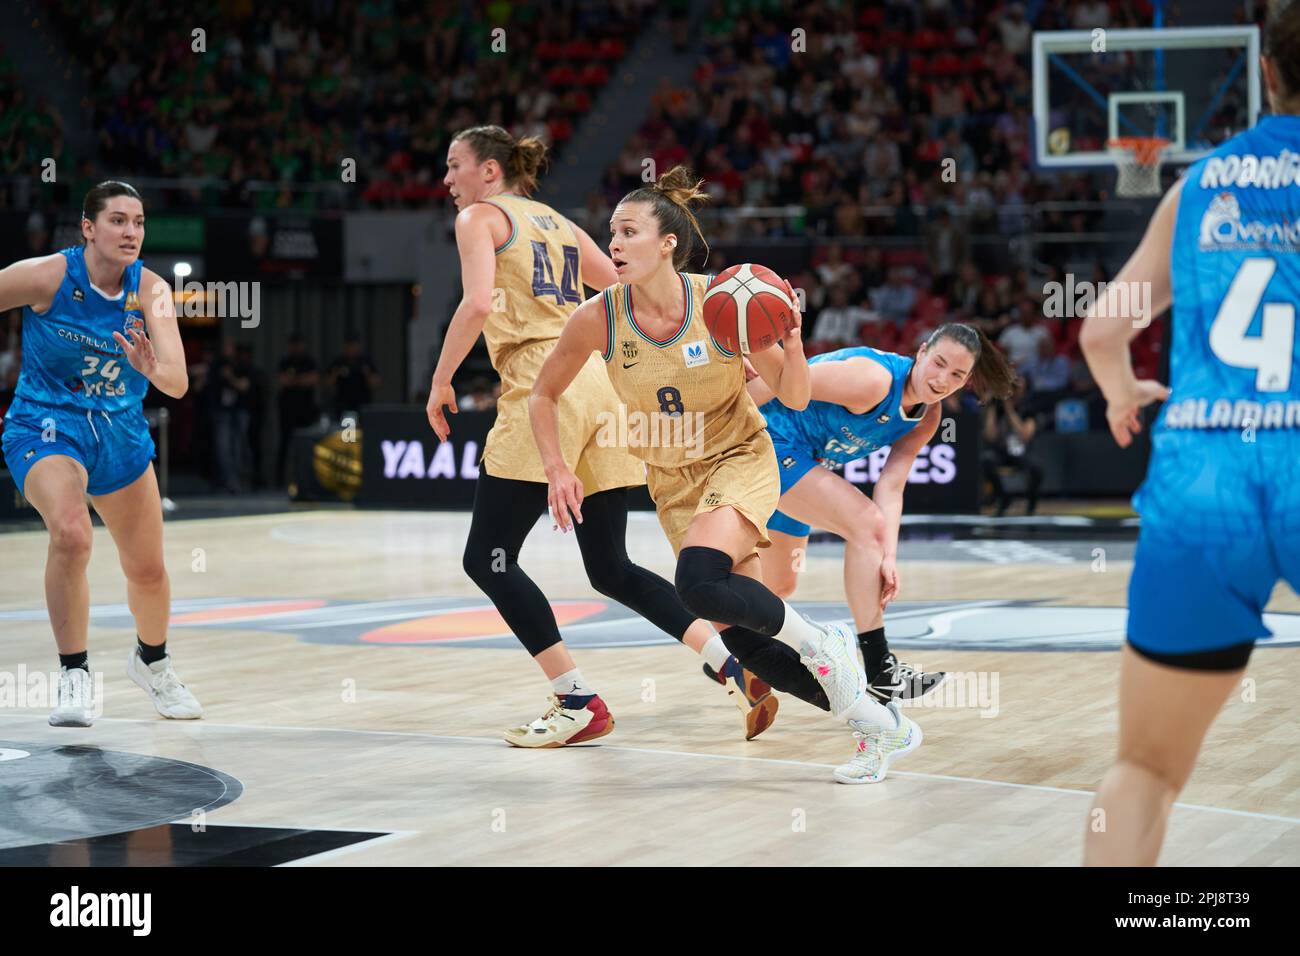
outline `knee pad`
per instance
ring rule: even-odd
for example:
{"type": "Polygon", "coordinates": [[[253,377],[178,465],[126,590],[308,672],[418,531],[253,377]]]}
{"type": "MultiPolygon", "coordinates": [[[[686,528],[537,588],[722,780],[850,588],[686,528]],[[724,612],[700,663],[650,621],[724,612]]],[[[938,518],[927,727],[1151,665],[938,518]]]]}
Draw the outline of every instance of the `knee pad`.
{"type": "Polygon", "coordinates": [[[687,547],[680,552],[674,582],[678,594],[686,608],[693,614],[702,619],[724,621],[735,599],[727,583],[732,570],[732,560],[724,551],[705,547],[687,547]]]}

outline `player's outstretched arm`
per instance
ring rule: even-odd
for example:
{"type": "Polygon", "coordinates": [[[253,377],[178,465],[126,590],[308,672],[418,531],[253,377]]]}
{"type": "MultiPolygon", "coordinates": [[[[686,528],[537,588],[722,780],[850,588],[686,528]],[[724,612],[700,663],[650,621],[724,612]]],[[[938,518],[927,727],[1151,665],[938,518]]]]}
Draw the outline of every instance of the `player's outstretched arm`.
{"type": "Polygon", "coordinates": [[[175,309],[172,289],[160,276],[148,269],[142,269],[140,281],[141,309],[145,317],[147,336],[132,328],[129,339],[115,330],[113,337],[123,349],[132,367],[147,377],[154,386],[172,398],[181,398],[188,389],[188,372],[175,309]]]}
{"type": "Polygon", "coordinates": [[[881,603],[883,607],[897,595],[898,583],[896,559],[904,493],[908,477],[919,451],[931,440],[938,427],[941,416],[941,405],[932,405],[918,425],[891,446],[889,455],[873,490],[872,499],[880,509],[885,519],[885,533],[883,546],[881,603]]]}
{"type": "Polygon", "coordinates": [[[491,232],[491,217],[497,214],[494,207],[477,202],[461,211],[455,220],[455,231],[460,259],[463,294],[446,333],[432,380],[426,411],[430,423],[439,439],[444,441],[449,437],[450,428],[444,413],[444,408],[457,413],[456,397],[450,382],[479,337],[492,307],[495,272],[495,246],[491,232]]]}
{"type": "Polygon", "coordinates": [[[1171,304],[1170,258],[1177,210],[1184,180],[1179,180],[1165,195],[1153,216],[1139,245],[1111,284],[1121,288],[1149,290],[1151,295],[1099,296],[1085,317],[1078,342],[1090,369],[1108,403],[1107,417],[1114,437],[1121,447],[1127,447],[1141,427],[1137,411],[1149,403],[1167,397],[1169,390],[1159,382],[1137,380],[1132,368],[1129,344],[1152,319],[1165,311],[1171,304]],[[1133,302],[1150,301],[1150,315],[1133,314],[1133,302]],[[1130,304],[1127,314],[1111,314],[1111,304],[1121,300],[1130,304]]]}
{"type": "Polygon", "coordinates": [[[558,404],[559,397],[572,382],[594,352],[603,352],[607,346],[606,323],[602,296],[596,295],[580,305],[569,319],[558,341],[545,361],[532,389],[529,401],[530,423],[549,484],[548,499],[555,526],[566,533],[571,526],[570,516],[581,524],[582,485],[564,460],[560,440],[558,404]]]}
{"type": "Polygon", "coordinates": [[[14,263],[0,271],[0,312],[29,305],[37,312],[45,312],[52,303],[66,272],[66,259],[60,252],[47,256],[25,259],[14,263]]]}

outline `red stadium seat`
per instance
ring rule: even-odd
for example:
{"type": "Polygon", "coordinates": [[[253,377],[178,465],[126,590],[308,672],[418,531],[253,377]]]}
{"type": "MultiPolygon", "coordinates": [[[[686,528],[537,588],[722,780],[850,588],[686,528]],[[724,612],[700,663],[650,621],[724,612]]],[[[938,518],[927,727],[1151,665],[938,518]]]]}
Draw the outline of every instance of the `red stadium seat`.
{"type": "Polygon", "coordinates": [[[546,61],[555,61],[563,58],[564,54],[562,45],[553,41],[543,41],[536,46],[535,51],[537,58],[546,61]]]}
{"type": "Polygon", "coordinates": [[[577,39],[565,45],[563,55],[565,59],[580,63],[590,61],[596,57],[597,46],[588,39],[577,39]]]}
{"type": "Polygon", "coordinates": [[[920,51],[932,51],[946,44],[944,35],[932,29],[925,28],[914,34],[910,45],[912,49],[920,51]]]}
{"type": "Polygon", "coordinates": [[[954,76],[963,72],[963,62],[960,57],[950,52],[944,51],[937,56],[931,61],[930,69],[933,74],[941,76],[954,76]]]}
{"type": "Polygon", "coordinates": [[[566,141],[573,136],[574,129],[572,124],[567,118],[561,117],[556,117],[549,120],[547,124],[549,134],[553,143],[561,143],[566,141]]]}
{"type": "Polygon", "coordinates": [[[864,322],[860,334],[860,343],[882,351],[896,351],[898,339],[897,328],[894,324],[883,320],[864,322]]]}
{"type": "Polygon", "coordinates": [[[576,85],[577,81],[577,72],[567,64],[561,64],[548,71],[546,78],[547,84],[552,87],[566,87],[576,85]]]}
{"type": "Polygon", "coordinates": [[[621,59],[625,55],[626,49],[625,45],[623,41],[615,38],[609,38],[601,41],[598,46],[596,52],[596,56],[600,59],[613,61],[621,59]]]}
{"type": "Polygon", "coordinates": [[[603,87],[608,83],[609,73],[606,67],[598,63],[590,63],[582,69],[578,81],[580,85],[588,87],[603,87]]]}

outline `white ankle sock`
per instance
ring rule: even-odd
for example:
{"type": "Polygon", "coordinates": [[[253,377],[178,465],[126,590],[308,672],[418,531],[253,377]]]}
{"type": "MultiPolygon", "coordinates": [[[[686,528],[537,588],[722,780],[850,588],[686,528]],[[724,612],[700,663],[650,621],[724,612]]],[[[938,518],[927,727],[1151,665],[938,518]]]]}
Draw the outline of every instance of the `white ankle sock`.
{"type": "Polygon", "coordinates": [[[897,729],[898,723],[894,713],[868,693],[864,693],[860,699],[843,715],[845,720],[865,721],[882,727],[887,730],[897,729]]]}
{"type": "Polygon", "coordinates": [[[596,694],[585,682],[578,668],[574,668],[552,679],[551,684],[555,693],[560,696],[570,695],[591,696],[596,694]]]}
{"type": "Polygon", "coordinates": [[[786,602],[782,602],[785,608],[785,617],[781,628],[774,637],[794,647],[804,656],[812,656],[812,651],[819,647],[822,639],[822,632],[814,625],[808,621],[786,602]]]}
{"type": "Polygon", "coordinates": [[[712,669],[720,674],[728,659],[731,655],[720,635],[714,634],[699,651],[701,655],[712,669]]]}

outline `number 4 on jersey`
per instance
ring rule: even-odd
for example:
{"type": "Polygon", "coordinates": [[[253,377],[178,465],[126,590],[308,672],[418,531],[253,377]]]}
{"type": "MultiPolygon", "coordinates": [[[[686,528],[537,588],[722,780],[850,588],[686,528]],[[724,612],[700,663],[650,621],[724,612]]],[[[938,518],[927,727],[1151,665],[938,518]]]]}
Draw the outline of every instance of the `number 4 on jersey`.
{"type": "Polygon", "coordinates": [[[579,249],[575,246],[563,246],[564,262],[560,285],[556,286],[553,268],[545,242],[533,240],[532,245],[534,255],[532,289],[534,296],[553,295],[557,304],[562,306],[567,302],[580,303],[582,300],[578,288],[579,249]]]}
{"type": "Polygon", "coordinates": [[[1210,346],[1215,355],[1228,366],[1257,370],[1255,389],[1261,392],[1279,392],[1288,390],[1292,374],[1295,331],[1295,305],[1287,303],[1266,303],[1263,308],[1261,332],[1258,336],[1248,336],[1247,332],[1276,268],[1276,262],[1272,257],[1247,258],[1238,270],[1210,328],[1210,346]]]}

